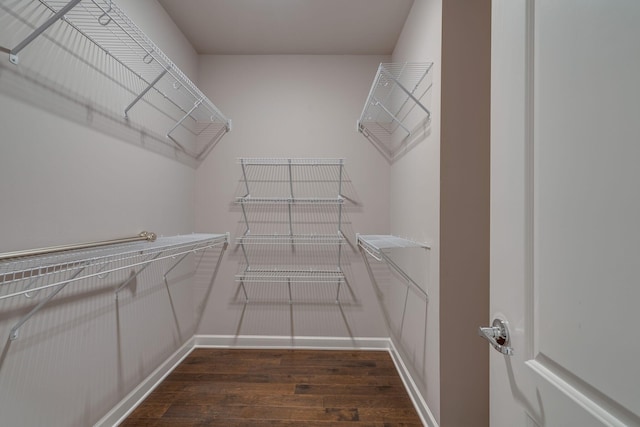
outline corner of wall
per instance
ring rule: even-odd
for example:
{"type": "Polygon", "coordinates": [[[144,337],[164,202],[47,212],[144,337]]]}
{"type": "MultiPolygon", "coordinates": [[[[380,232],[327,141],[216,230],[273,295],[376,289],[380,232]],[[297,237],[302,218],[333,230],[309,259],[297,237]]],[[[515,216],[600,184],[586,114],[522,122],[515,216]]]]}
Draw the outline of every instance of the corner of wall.
{"type": "Polygon", "coordinates": [[[489,202],[490,180],[490,62],[491,0],[482,0],[469,3],[463,0],[443,1],[442,22],[442,66],[441,193],[440,324],[447,327],[440,335],[441,375],[441,424],[446,425],[481,427],[489,425],[489,356],[486,343],[478,339],[476,331],[489,318],[489,202]]]}

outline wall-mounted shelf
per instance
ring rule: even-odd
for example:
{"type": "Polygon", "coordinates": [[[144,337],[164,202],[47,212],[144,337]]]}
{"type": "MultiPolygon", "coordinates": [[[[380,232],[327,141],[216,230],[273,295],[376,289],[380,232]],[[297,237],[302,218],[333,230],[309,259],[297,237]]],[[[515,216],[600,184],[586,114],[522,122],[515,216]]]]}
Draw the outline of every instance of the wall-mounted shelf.
{"type": "Polygon", "coordinates": [[[10,258],[0,261],[0,300],[23,295],[28,298],[36,298],[39,292],[48,289],[54,289],[12,328],[10,335],[11,340],[17,338],[19,328],[67,285],[71,283],[94,277],[105,278],[112,272],[133,268],[136,272],[115,289],[116,294],[130,283],[139,274],[152,263],[171,258],[176,259],[175,263],[166,271],[165,275],[185,259],[187,255],[221,245],[226,248],[229,238],[229,234],[194,234],[168,237],[160,237],[152,241],[145,238],[137,239],[142,241],[127,243],[110,243],[88,244],[86,249],[68,250],[57,248],[30,252],[43,254],[32,256],[17,256],[21,253],[9,253],[10,258]]]}
{"type": "Polygon", "coordinates": [[[266,197],[257,197],[245,196],[237,198],[237,202],[243,205],[246,204],[262,204],[283,205],[281,204],[289,205],[294,204],[298,205],[311,204],[338,205],[342,204],[344,200],[340,197],[336,198],[317,198],[273,197],[272,198],[266,197]]]}
{"type": "Polygon", "coordinates": [[[392,260],[386,252],[387,251],[399,248],[410,248],[431,249],[428,245],[392,235],[365,235],[357,234],[356,237],[358,246],[365,252],[372,256],[375,260],[384,262],[392,268],[428,300],[428,295],[397,263],[392,260]]]}
{"type": "MultiPolygon", "coordinates": [[[[94,44],[113,61],[113,65],[104,65],[99,58],[87,57],[83,62],[94,64],[94,69],[100,67],[100,72],[127,94],[121,112],[127,119],[138,104],[147,103],[160,110],[167,127],[163,133],[177,149],[193,159],[201,160],[224,134],[231,130],[231,122],[195,85],[136,25],[112,0],[73,0],[69,1],[39,0],[31,2],[1,7],[9,12],[30,31],[23,40],[8,49],[10,62],[19,64],[22,56],[37,55],[37,52],[30,52],[28,46],[39,37],[48,38],[51,26],[67,25],[94,44]]],[[[73,52],[74,56],[81,56],[84,52],[73,52]]],[[[65,42],[56,40],[57,46],[65,42]]],[[[83,54],[91,56],[89,52],[83,54]]]]}
{"type": "Polygon", "coordinates": [[[423,103],[422,99],[432,86],[430,71],[434,63],[380,63],[361,115],[357,123],[357,128],[363,135],[377,144],[388,157],[394,157],[402,142],[413,134],[413,127],[419,123],[419,119],[423,120],[430,120],[431,112],[423,103]],[[394,138],[397,133],[401,135],[394,138]]]}
{"type": "Polygon", "coordinates": [[[346,280],[341,268],[342,245],[345,241],[342,231],[342,212],[344,201],[342,194],[344,159],[321,159],[243,158],[239,160],[242,170],[242,185],[246,193],[235,200],[241,207],[245,229],[236,240],[243,253],[245,265],[236,276],[247,302],[249,298],[245,283],[287,283],[289,287],[289,303],[292,299],[291,283],[337,283],[336,302],[339,298],[340,284],[346,280]]]}
{"type": "Polygon", "coordinates": [[[296,235],[278,234],[254,235],[247,235],[236,238],[236,243],[247,245],[272,244],[286,244],[315,245],[336,245],[343,244],[345,241],[344,237],[340,234],[330,235],[296,235]]]}
{"type": "Polygon", "coordinates": [[[292,267],[289,269],[281,266],[278,270],[258,269],[247,271],[236,276],[239,281],[246,282],[278,283],[295,282],[308,282],[315,283],[324,282],[335,283],[344,281],[344,275],[341,271],[323,270],[303,270],[292,267]]]}

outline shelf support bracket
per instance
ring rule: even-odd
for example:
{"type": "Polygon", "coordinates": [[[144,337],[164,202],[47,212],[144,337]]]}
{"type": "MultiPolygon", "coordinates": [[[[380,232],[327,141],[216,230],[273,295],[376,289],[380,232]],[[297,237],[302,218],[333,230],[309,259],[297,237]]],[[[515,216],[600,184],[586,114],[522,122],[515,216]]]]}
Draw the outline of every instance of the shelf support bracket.
{"type": "Polygon", "coordinates": [[[244,283],[245,276],[247,272],[249,269],[247,266],[244,271],[244,273],[241,280],[240,281],[241,288],[244,294],[245,298],[245,304],[249,302],[248,294],[244,283]]]}
{"type": "Polygon", "coordinates": [[[292,205],[294,197],[293,191],[292,168],[292,163],[291,159],[288,159],[288,171],[289,175],[290,197],[291,201],[288,205],[288,209],[289,231],[289,235],[293,237],[292,220],[292,205]]]}
{"type": "Polygon", "coordinates": [[[131,276],[120,285],[115,291],[116,300],[118,297],[118,293],[123,289],[134,279],[151,264],[154,260],[160,256],[163,252],[161,252],[163,251],[159,252],[154,256],[146,260],[144,266],[138,270],[135,274],[131,276]]]}
{"type": "Polygon", "coordinates": [[[241,204],[240,202],[241,205],[243,216],[245,222],[246,228],[246,230],[244,234],[245,236],[250,233],[250,228],[248,219],[246,211],[245,205],[242,201],[241,204]]]}
{"type": "Polygon", "coordinates": [[[406,89],[389,71],[383,68],[382,67],[382,72],[384,72],[388,77],[390,79],[395,82],[400,89],[406,93],[408,97],[409,97],[422,109],[426,112],[428,117],[432,116],[431,115],[430,111],[413,95],[413,93],[406,89]]]}
{"type": "Polygon", "coordinates": [[[411,131],[402,123],[402,121],[398,118],[390,111],[379,101],[374,97],[371,98],[375,101],[375,104],[381,108],[395,121],[410,135],[411,135],[411,131]]]}
{"type": "Polygon", "coordinates": [[[182,146],[175,141],[175,139],[171,137],[171,133],[187,119],[200,105],[203,101],[203,99],[198,99],[194,104],[194,105],[176,124],[167,132],[166,136],[179,146],[182,150],[182,151],[186,152],[182,146]]]}
{"type": "Polygon", "coordinates": [[[187,253],[182,255],[178,261],[171,267],[167,270],[163,276],[163,279],[166,285],[168,286],[167,275],[183,261],[191,252],[187,252],[187,253]]]}
{"type": "Polygon", "coordinates": [[[246,262],[247,264],[247,269],[251,268],[250,267],[250,264],[247,252],[243,241],[242,239],[240,245],[246,262]]]}
{"type": "MultiPolygon", "coordinates": [[[[429,301],[428,293],[424,290],[396,263],[380,248],[374,247],[368,242],[361,238],[359,234],[356,234],[357,245],[359,248],[366,263],[368,264],[366,253],[378,261],[384,262],[401,276],[408,284],[413,286],[416,290],[424,296],[427,302],[429,301]]],[[[421,247],[425,249],[430,249],[430,247],[425,245],[420,245],[416,247],[421,247]]],[[[370,276],[372,273],[370,270],[370,276]]]]}
{"type": "MultiPolygon", "coordinates": [[[[246,197],[250,195],[250,193],[247,176],[246,174],[245,161],[244,159],[241,159],[241,165],[243,176],[244,181],[246,190],[246,193],[244,197],[246,197]]],[[[248,223],[247,226],[248,228],[248,223]]]]}
{"type": "Polygon", "coordinates": [[[409,283],[415,287],[415,289],[419,291],[428,301],[429,299],[428,294],[401,268],[382,251],[379,252],[382,259],[390,266],[399,274],[409,283]]]}
{"type": "Polygon", "coordinates": [[[11,341],[16,340],[19,334],[19,328],[25,323],[39,311],[59,293],[66,285],[72,281],[84,271],[86,267],[82,267],[82,268],[74,273],[66,282],[61,284],[52,292],[44,299],[39,303],[28,313],[24,316],[11,328],[9,337],[11,341]]]}
{"type": "Polygon", "coordinates": [[[11,63],[18,64],[19,60],[17,55],[22,49],[28,45],[47,29],[61,18],[82,0],[72,0],[35,30],[15,47],[11,49],[9,58],[11,63]]]}
{"type": "Polygon", "coordinates": [[[128,118],[128,113],[131,108],[151,89],[152,89],[159,80],[165,75],[166,75],[169,70],[169,68],[165,68],[152,82],[148,84],[148,85],[130,104],[125,108],[124,113],[125,118],[128,118]]]}

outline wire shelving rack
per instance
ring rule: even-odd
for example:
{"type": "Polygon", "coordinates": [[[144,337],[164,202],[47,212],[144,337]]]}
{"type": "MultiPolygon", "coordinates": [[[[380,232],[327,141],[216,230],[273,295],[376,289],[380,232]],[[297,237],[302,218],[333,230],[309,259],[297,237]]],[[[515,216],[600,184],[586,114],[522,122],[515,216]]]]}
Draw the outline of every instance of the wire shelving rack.
{"type": "Polygon", "coordinates": [[[27,256],[14,252],[0,255],[0,300],[21,296],[36,298],[41,291],[52,290],[44,298],[11,329],[10,336],[12,340],[17,339],[19,328],[57,295],[68,284],[95,277],[102,279],[114,272],[126,269],[134,269],[135,273],[130,276],[115,289],[116,295],[129,284],[145,269],[151,264],[162,260],[175,259],[175,263],[165,271],[165,275],[171,271],[189,255],[222,245],[221,257],[228,244],[229,234],[196,234],[154,238],[154,233],[141,233],[140,238],[123,240],[140,240],[129,243],[114,243],[110,242],[78,245],[70,245],[77,247],[86,247],[86,249],[66,249],[59,247],[26,252],[40,253],[40,255],[27,256]]]}
{"type": "MultiPolygon", "coordinates": [[[[232,123],[169,58],[140,29],[113,0],[33,0],[29,2],[15,2],[11,5],[2,7],[7,13],[15,16],[29,31],[25,38],[13,46],[8,48],[10,61],[15,64],[20,63],[20,56],[39,53],[29,51],[28,46],[38,38],[50,38],[51,27],[65,25],[72,29],[99,48],[101,53],[112,60],[112,64],[107,64],[90,52],[83,52],[88,56],[85,61],[92,64],[111,80],[117,81],[118,87],[124,90],[128,99],[122,106],[121,114],[126,118],[142,104],[149,104],[161,111],[167,127],[163,134],[181,153],[195,160],[202,160],[216,143],[231,129],[232,123]]],[[[70,47],[76,55],[83,55],[76,47],[70,47]]],[[[64,43],[56,40],[57,44],[64,43]]]]}
{"type": "Polygon", "coordinates": [[[346,279],[341,267],[342,247],[345,241],[342,231],[344,198],[342,194],[344,159],[296,158],[240,158],[239,162],[242,170],[242,187],[245,193],[236,199],[242,210],[244,230],[236,240],[244,258],[244,266],[236,276],[247,302],[249,297],[245,283],[287,283],[289,288],[289,302],[292,303],[291,283],[337,283],[336,301],[339,300],[340,286],[346,279]]]}

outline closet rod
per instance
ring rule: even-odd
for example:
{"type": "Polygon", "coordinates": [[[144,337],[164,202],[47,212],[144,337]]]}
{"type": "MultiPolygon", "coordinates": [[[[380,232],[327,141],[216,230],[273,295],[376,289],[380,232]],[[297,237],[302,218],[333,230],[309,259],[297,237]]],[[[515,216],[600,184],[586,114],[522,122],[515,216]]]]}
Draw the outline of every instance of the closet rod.
{"type": "Polygon", "coordinates": [[[96,242],[63,245],[44,248],[26,250],[2,253],[0,253],[0,261],[14,258],[31,256],[42,255],[59,252],[92,248],[110,245],[141,241],[148,241],[152,242],[156,240],[156,234],[152,232],[143,231],[136,236],[96,242]]]}

